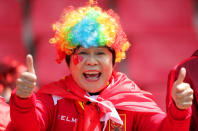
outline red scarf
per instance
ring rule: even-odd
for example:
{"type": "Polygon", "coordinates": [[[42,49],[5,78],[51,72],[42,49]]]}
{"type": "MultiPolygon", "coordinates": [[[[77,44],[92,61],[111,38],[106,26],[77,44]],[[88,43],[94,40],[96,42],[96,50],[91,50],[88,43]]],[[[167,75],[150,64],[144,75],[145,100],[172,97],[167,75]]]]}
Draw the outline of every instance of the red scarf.
{"type": "Polygon", "coordinates": [[[64,80],[60,80],[60,81],[49,84],[40,89],[38,93],[43,93],[60,96],[64,98],[76,100],[76,104],[79,112],[80,112],[80,115],[78,121],[77,128],[78,130],[89,131],[97,131],[101,130],[101,126],[100,121],[101,117],[111,111],[103,105],[103,103],[109,106],[110,107],[122,110],[125,110],[139,112],[160,112],[162,113],[161,109],[159,108],[153,100],[153,98],[151,94],[147,92],[143,91],[138,88],[134,82],[127,78],[127,76],[121,73],[115,72],[113,72],[110,81],[109,85],[101,92],[97,98],[98,101],[102,103],[102,104],[95,103],[93,102],[90,104],[84,104],[84,109],[81,108],[79,102],[88,103],[89,100],[83,96],[87,96],[89,97],[85,91],[76,84],[71,75],[66,77],[64,80]]]}

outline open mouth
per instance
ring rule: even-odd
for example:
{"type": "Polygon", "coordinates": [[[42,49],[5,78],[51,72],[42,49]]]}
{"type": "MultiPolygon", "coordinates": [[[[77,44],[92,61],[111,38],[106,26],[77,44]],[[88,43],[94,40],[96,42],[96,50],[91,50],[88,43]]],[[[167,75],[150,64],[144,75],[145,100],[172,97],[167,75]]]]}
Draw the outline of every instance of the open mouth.
{"type": "Polygon", "coordinates": [[[84,76],[86,80],[91,81],[95,81],[99,80],[100,77],[102,73],[100,72],[84,72],[83,75],[84,76]]]}

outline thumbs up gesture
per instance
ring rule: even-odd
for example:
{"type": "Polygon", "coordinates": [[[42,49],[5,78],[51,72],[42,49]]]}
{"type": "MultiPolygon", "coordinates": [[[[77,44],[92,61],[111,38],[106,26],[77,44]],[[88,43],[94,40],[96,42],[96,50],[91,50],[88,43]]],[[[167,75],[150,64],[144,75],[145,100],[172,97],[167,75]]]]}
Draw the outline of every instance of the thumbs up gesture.
{"type": "Polygon", "coordinates": [[[186,74],[186,70],[185,68],[181,68],[179,74],[178,79],[174,82],[171,94],[172,94],[172,97],[178,109],[185,109],[189,108],[192,104],[193,96],[193,91],[188,83],[184,83],[184,81],[186,74]]]}
{"type": "Polygon", "coordinates": [[[21,98],[26,98],[30,97],[30,96],[32,93],[36,85],[36,81],[37,79],[34,68],[33,63],[33,59],[31,55],[27,55],[26,57],[27,71],[22,73],[20,76],[17,80],[17,82],[16,95],[21,98]]]}

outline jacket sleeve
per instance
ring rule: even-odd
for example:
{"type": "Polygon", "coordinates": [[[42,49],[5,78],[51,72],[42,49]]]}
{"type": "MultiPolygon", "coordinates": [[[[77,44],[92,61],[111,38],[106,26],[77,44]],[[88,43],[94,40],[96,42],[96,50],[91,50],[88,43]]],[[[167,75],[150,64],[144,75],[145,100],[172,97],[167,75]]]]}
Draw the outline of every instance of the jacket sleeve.
{"type": "Polygon", "coordinates": [[[26,131],[39,131],[46,130],[50,129],[50,124],[51,126],[53,121],[54,107],[52,97],[49,95],[37,95],[37,96],[33,93],[30,97],[26,99],[22,99],[20,98],[16,95],[16,91],[14,90],[11,96],[10,103],[10,107],[11,123],[15,130],[26,131]]]}
{"type": "Polygon", "coordinates": [[[152,131],[187,131],[189,130],[191,113],[191,108],[185,110],[181,110],[177,109],[177,108],[174,103],[171,103],[169,109],[170,107],[169,112],[162,114],[164,113],[141,113],[137,113],[135,117],[136,120],[134,124],[135,126],[134,128],[139,131],[151,130],[152,131]]]}

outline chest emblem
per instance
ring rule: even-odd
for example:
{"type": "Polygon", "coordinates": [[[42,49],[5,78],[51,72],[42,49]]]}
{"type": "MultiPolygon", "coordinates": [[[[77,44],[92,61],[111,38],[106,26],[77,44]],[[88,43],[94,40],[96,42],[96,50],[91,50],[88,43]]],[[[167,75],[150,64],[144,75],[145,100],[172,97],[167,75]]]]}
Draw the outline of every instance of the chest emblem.
{"type": "Polygon", "coordinates": [[[119,114],[119,115],[123,122],[123,125],[121,125],[110,120],[109,121],[109,131],[126,131],[126,114],[119,114]]]}

